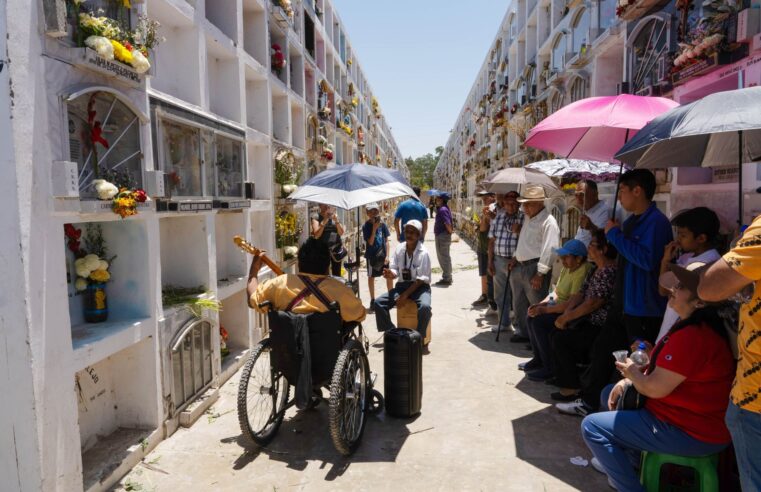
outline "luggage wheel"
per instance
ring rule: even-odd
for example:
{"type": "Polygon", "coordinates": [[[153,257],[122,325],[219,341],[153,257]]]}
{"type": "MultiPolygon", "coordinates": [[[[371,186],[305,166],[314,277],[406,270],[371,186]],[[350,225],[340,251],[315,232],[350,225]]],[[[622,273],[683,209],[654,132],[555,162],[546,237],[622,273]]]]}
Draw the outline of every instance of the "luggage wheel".
{"type": "Polygon", "coordinates": [[[380,392],[374,389],[370,392],[370,399],[367,411],[369,414],[374,415],[378,414],[384,406],[384,399],[380,392]]]}

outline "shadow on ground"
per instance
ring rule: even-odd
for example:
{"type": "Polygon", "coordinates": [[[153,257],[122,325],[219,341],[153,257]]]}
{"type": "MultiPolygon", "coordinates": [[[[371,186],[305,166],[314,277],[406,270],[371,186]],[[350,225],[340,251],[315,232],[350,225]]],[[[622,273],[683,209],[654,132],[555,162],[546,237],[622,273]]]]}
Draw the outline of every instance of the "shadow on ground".
{"type": "Polygon", "coordinates": [[[496,342],[496,334],[489,329],[486,329],[478,333],[469,339],[469,342],[482,350],[500,353],[509,354],[519,358],[531,358],[531,351],[525,349],[525,344],[521,343],[513,343],[509,342],[510,332],[504,332],[500,334],[500,340],[496,342]]]}
{"type": "Polygon", "coordinates": [[[595,471],[591,466],[581,467],[572,464],[569,459],[580,454],[587,460],[591,459],[591,453],[587,450],[580,433],[581,418],[559,414],[552,406],[516,419],[512,423],[517,457],[553,476],[576,489],[586,491],[609,491],[605,476],[595,471]],[[546,443],[553,443],[549,447],[546,443]]]}
{"type": "Polygon", "coordinates": [[[292,413],[288,413],[273,441],[265,448],[260,448],[241,435],[221,439],[222,443],[236,442],[242,449],[242,453],[233,464],[234,470],[241,470],[264,454],[270,460],[284,463],[290,469],[303,471],[311,460],[321,462],[320,469],[327,469],[325,481],[331,481],[343,475],[352,463],[371,462],[394,462],[408,437],[412,434],[407,426],[418,418],[400,419],[393,418],[383,413],[368,417],[361,443],[355,453],[351,457],[346,457],[337,452],[331,440],[328,424],[328,408],[326,402],[322,402],[316,409],[292,413]]]}

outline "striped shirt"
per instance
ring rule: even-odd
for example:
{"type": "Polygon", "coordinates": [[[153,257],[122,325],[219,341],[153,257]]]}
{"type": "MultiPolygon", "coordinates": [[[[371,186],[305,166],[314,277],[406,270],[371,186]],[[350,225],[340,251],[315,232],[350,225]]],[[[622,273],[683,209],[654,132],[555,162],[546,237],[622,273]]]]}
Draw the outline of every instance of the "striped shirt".
{"type": "Polygon", "coordinates": [[[494,246],[494,255],[504,257],[513,257],[517,247],[519,235],[512,232],[513,225],[518,224],[522,226],[524,221],[524,214],[520,211],[509,216],[504,209],[500,208],[491,223],[488,235],[489,239],[495,239],[494,246]]]}

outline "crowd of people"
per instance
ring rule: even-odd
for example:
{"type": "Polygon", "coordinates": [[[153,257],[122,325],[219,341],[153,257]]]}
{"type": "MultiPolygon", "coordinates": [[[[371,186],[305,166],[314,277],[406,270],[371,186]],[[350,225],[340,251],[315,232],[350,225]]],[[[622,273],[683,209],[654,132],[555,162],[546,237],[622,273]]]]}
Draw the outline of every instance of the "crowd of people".
{"type": "Polygon", "coordinates": [[[559,247],[560,233],[556,221],[544,205],[546,196],[541,186],[524,186],[521,193],[494,194],[484,190],[477,192],[483,202],[477,248],[482,293],[472,305],[498,314],[492,331],[512,332],[511,343],[528,343],[533,358],[518,365],[530,381],[545,382],[559,412],[582,417],[582,435],[593,455],[592,466],[607,475],[611,486],[622,491],[644,491],[638,472],[641,451],[695,457],[720,453],[733,443],[743,490],[761,490],[761,455],[750,448],[761,436],[761,322],[757,321],[761,297],[754,293],[736,294],[761,279],[761,217],[753,223],[730,251],[721,257],[718,214],[706,207],[691,208],[667,218],[653,202],[657,182],[648,170],[632,170],[619,177],[618,204],[629,217],[622,221],[599,196],[595,181],[582,181],[576,188],[577,207],[583,211],[577,235],[559,247]],[[555,258],[562,266],[553,287],[549,288],[555,258]],[[737,297],[742,303],[737,322],[737,297]]]}
{"type": "MultiPolygon", "coordinates": [[[[511,333],[510,342],[528,344],[533,358],[518,365],[529,380],[546,383],[558,412],[583,418],[580,432],[594,456],[591,465],[608,476],[609,484],[621,491],[644,491],[638,472],[640,452],[703,457],[721,452],[733,444],[743,490],[761,490],[761,455],[755,450],[761,436],[761,291],[752,288],[761,278],[761,218],[757,219],[722,257],[717,213],[704,206],[685,210],[668,219],[653,202],[657,182],[651,172],[638,169],[624,173],[618,181],[618,214],[599,198],[595,181],[582,181],[576,187],[576,202],[582,214],[576,236],[560,245],[560,227],[545,205],[547,197],[542,186],[526,185],[518,192],[495,194],[482,190],[477,252],[481,291],[473,306],[497,317],[491,331],[511,333]],[[562,266],[554,283],[553,271],[557,258],[562,266]]],[[[378,203],[366,206],[367,220],[362,228],[371,300],[367,310],[374,311],[379,332],[394,328],[389,310],[409,301],[418,309],[418,330],[423,336],[431,316],[432,261],[425,242],[429,210],[416,196],[397,206],[393,229],[399,245],[391,249],[391,230],[381,219],[378,203]],[[376,297],[374,280],[379,277],[386,279],[386,291],[376,297]]],[[[312,237],[299,251],[299,269],[309,275],[336,273],[333,253],[343,229],[334,213],[323,208],[313,220],[312,237]]],[[[450,250],[454,226],[446,192],[435,196],[434,244],[442,274],[436,285],[445,288],[453,284],[450,250]]],[[[302,287],[295,275],[256,284],[257,260],[253,261],[249,293],[253,308],[263,299],[274,300],[276,308],[286,308],[302,287]]],[[[367,311],[342,283],[325,281],[324,286],[341,305],[343,315],[360,322],[367,311]]]]}

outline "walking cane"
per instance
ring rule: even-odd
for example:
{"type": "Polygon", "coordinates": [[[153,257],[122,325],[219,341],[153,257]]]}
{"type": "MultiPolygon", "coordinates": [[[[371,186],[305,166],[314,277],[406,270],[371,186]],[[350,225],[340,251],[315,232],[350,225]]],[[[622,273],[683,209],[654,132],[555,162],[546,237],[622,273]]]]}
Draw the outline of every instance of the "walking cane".
{"type": "Polygon", "coordinates": [[[500,315],[499,316],[498,328],[496,337],[495,341],[499,342],[501,330],[502,322],[504,314],[505,308],[505,304],[507,296],[507,292],[510,287],[509,283],[512,269],[508,265],[508,272],[505,287],[503,291],[503,297],[501,305],[500,305],[502,309],[499,310],[500,315]]]}

